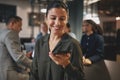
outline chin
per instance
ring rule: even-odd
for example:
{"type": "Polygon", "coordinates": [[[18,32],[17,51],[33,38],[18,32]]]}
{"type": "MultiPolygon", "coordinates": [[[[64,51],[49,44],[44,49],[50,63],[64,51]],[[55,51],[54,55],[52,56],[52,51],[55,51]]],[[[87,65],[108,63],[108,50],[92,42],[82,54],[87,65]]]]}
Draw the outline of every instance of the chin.
{"type": "Polygon", "coordinates": [[[62,34],[62,32],[55,31],[54,34],[58,35],[62,34]]]}

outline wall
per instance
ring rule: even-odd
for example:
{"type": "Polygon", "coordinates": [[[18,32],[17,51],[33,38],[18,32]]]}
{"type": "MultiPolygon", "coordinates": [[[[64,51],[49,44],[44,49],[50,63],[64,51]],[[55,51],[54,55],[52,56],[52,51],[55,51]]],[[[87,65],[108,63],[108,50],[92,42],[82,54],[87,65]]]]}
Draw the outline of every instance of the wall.
{"type": "MultiPolygon", "coordinates": [[[[29,3],[29,0],[0,0],[0,3],[3,3],[3,4],[15,5],[17,9],[16,11],[17,11],[17,16],[20,16],[23,19],[23,26],[22,26],[22,31],[20,32],[20,37],[30,37],[31,36],[31,27],[28,25],[28,13],[31,12],[31,8],[29,3]]],[[[34,37],[36,37],[36,36],[39,33],[39,30],[38,27],[36,27],[34,28],[34,37]]],[[[3,26],[5,26],[5,24],[4,23],[0,23],[0,26],[2,26],[2,28],[4,28],[3,26]]],[[[34,11],[37,12],[37,10],[34,11]]],[[[0,29],[1,29],[1,28],[0,29]]]]}

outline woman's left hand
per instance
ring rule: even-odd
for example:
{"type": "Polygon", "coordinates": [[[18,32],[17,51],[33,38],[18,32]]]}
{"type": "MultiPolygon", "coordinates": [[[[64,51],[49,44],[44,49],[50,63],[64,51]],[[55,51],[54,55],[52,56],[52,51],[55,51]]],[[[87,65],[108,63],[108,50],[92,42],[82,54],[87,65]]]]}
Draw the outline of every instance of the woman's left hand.
{"type": "Polygon", "coordinates": [[[92,61],[90,59],[83,57],[83,64],[86,65],[91,65],[92,63],[92,61]]]}
{"type": "Polygon", "coordinates": [[[62,67],[65,68],[69,63],[70,65],[70,53],[64,54],[58,54],[54,55],[52,52],[49,52],[49,57],[58,65],[64,66],[62,67]]]}

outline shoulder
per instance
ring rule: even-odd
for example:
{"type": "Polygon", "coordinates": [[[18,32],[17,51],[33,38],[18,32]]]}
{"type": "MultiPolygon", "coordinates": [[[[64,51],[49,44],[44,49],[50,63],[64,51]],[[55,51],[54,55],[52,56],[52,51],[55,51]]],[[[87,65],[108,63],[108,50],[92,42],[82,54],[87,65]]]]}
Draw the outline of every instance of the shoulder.
{"type": "Polygon", "coordinates": [[[0,30],[0,34],[3,35],[4,35],[8,34],[12,31],[8,29],[2,29],[4,30],[0,30]]]}
{"type": "Polygon", "coordinates": [[[98,34],[94,34],[95,39],[98,41],[102,41],[103,43],[104,39],[103,36],[98,34]]]}
{"type": "Polygon", "coordinates": [[[7,37],[11,39],[12,41],[13,39],[18,40],[19,38],[19,33],[15,31],[11,30],[9,30],[6,36],[7,37]]]}
{"type": "Polygon", "coordinates": [[[15,31],[7,29],[5,29],[1,31],[0,32],[1,37],[6,37],[4,38],[9,37],[15,37],[15,35],[18,35],[15,31]]]}
{"type": "Polygon", "coordinates": [[[99,38],[97,39],[102,38],[103,38],[103,36],[98,34],[94,34],[95,38],[99,38]]]}
{"type": "Polygon", "coordinates": [[[49,36],[49,34],[44,35],[46,36],[41,36],[41,38],[37,39],[36,43],[41,43],[48,42],[49,36]]]}
{"type": "Polygon", "coordinates": [[[74,33],[70,32],[69,35],[76,39],[76,35],[74,33]]]}
{"type": "Polygon", "coordinates": [[[69,43],[73,46],[79,45],[79,42],[75,39],[69,35],[67,34],[64,35],[64,40],[69,43]]]}
{"type": "Polygon", "coordinates": [[[85,38],[86,36],[85,32],[84,34],[83,32],[82,38],[85,38]]]}
{"type": "Polygon", "coordinates": [[[37,35],[36,39],[38,39],[42,37],[42,33],[41,32],[37,35]]]}
{"type": "Polygon", "coordinates": [[[48,40],[49,36],[49,34],[44,35],[46,36],[41,36],[41,38],[39,40],[41,41],[48,40]]]}

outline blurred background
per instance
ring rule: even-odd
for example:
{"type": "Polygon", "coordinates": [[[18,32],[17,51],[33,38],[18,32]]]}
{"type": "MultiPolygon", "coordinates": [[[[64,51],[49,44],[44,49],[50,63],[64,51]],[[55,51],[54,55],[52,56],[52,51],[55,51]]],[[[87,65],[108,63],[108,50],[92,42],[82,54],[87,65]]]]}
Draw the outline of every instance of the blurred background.
{"type": "MultiPolygon", "coordinates": [[[[91,19],[95,21],[96,23],[100,25],[103,30],[104,33],[103,34],[105,42],[104,44],[105,48],[105,53],[104,51],[105,59],[109,60],[118,61],[119,61],[120,47],[120,8],[120,4],[119,6],[120,0],[60,0],[64,2],[68,5],[68,6],[70,14],[69,23],[70,21],[72,32],[74,32],[76,35],[79,42],[81,40],[82,32],[82,28],[81,30],[82,25],[82,21],[85,19],[91,19]]],[[[5,22],[7,18],[8,17],[12,15],[16,15],[21,17],[23,20],[23,29],[20,33],[21,43],[23,44],[26,42],[30,42],[33,37],[35,38],[40,31],[39,32],[39,27],[40,25],[44,20],[45,15],[46,11],[47,4],[52,1],[55,1],[53,0],[0,0],[0,29],[4,29],[5,27],[5,22]]]]}

